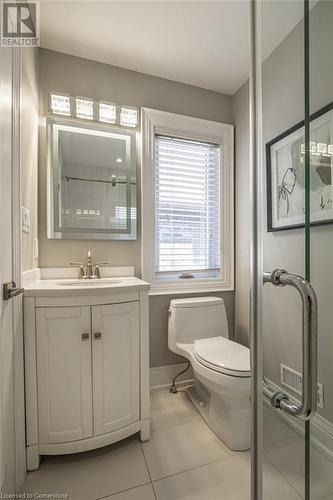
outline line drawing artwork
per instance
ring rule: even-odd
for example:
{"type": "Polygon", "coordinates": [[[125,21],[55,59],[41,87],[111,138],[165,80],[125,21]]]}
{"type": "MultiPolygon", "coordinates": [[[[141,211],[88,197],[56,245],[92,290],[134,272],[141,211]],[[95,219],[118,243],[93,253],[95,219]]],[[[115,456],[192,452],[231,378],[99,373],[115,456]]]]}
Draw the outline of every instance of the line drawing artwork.
{"type": "MultiPolygon", "coordinates": [[[[267,186],[268,230],[270,231],[300,227],[304,226],[305,218],[305,150],[304,127],[301,123],[266,144],[267,163],[267,186]]],[[[309,152],[310,150],[310,218],[312,224],[324,224],[333,223],[333,105],[332,109],[321,114],[311,122],[309,152]]]]}

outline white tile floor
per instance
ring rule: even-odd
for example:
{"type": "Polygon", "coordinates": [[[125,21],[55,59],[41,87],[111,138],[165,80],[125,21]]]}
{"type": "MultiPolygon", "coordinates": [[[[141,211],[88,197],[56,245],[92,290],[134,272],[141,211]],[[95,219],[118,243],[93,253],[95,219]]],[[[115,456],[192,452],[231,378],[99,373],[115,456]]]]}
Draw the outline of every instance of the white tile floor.
{"type": "MultiPolygon", "coordinates": [[[[115,445],[91,452],[75,455],[44,458],[39,470],[28,475],[22,491],[32,493],[67,493],[69,500],[156,500],[249,500],[250,458],[248,452],[238,453],[230,451],[207,427],[184,393],[171,395],[166,392],[152,394],[151,402],[152,434],[150,442],[142,443],[135,436],[115,445]]],[[[301,442],[295,442],[287,426],[281,425],[277,442],[270,440],[264,465],[264,500],[301,500],[300,471],[293,457],[301,452],[299,447],[301,442]]],[[[328,465],[320,454],[316,469],[317,485],[316,499],[333,500],[333,483],[327,481],[326,476],[333,477],[327,469],[328,465]]]]}
{"type": "MultiPolygon", "coordinates": [[[[301,496],[303,496],[304,478],[304,439],[299,436],[296,436],[266,449],[265,454],[267,458],[301,496]]],[[[333,464],[330,462],[313,447],[311,450],[311,500],[319,500],[325,498],[329,493],[333,491],[333,464]]]]}

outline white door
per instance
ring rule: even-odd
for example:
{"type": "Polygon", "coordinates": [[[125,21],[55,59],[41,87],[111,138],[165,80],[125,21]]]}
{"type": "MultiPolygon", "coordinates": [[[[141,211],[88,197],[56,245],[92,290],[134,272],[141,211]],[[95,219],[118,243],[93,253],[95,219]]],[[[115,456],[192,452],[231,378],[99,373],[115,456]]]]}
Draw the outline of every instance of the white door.
{"type": "Polygon", "coordinates": [[[39,308],[36,315],[37,341],[38,412],[39,420],[39,438],[41,444],[69,442],[84,439],[92,436],[92,391],[91,368],[91,340],[90,336],[91,324],[90,307],[56,307],[54,308],[39,308]]]}
{"type": "Polygon", "coordinates": [[[18,286],[20,279],[20,228],[19,224],[20,210],[19,185],[19,123],[18,119],[19,107],[19,51],[13,49],[0,47],[0,206],[0,232],[1,236],[0,255],[0,375],[0,489],[4,492],[15,492],[24,479],[26,470],[25,463],[25,436],[24,413],[23,370],[22,295],[3,301],[2,290],[3,284],[15,280],[18,286]]]}
{"type": "Polygon", "coordinates": [[[94,418],[94,435],[104,434],[119,429],[132,423],[139,419],[139,383],[140,379],[139,362],[139,306],[138,302],[100,306],[93,306],[92,311],[92,320],[93,372],[93,396],[94,418]]]}

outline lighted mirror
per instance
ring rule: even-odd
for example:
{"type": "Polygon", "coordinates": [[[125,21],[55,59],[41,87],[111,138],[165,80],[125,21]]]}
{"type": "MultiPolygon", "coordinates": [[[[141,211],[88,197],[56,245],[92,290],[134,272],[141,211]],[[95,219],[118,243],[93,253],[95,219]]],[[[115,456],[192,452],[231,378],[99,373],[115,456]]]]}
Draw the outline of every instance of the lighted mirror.
{"type": "Polygon", "coordinates": [[[86,124],[74,119],[50,118],[47,123],[48,137],[48,239],[104,239],[131,240],[137,238],[136,177],[136,132],[119,127],[96,124],[86,124]]]}

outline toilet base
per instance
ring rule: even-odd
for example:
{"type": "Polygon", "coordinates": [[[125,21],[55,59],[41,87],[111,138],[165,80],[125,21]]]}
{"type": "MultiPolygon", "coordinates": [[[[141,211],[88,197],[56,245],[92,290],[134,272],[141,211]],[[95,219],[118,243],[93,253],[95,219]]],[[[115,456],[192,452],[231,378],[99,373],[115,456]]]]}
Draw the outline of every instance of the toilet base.
{"type": "Polygon", "coordinates": [[[220,396],[222,395],[209,392],[206,387],[197,380],[195,380],[195,385],[188,390],[187,392],[193,404],[207,424],[212,430],[224,443],[230,449],[234,451],[245,451],[250,448],[251,440],[251,423],[250,400],[229,399],[225,400],[220,396]]]}

